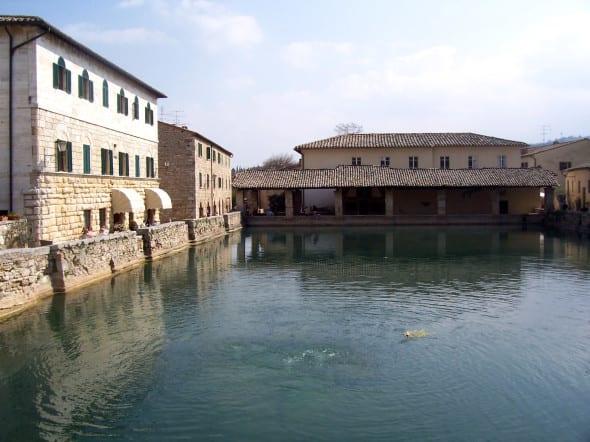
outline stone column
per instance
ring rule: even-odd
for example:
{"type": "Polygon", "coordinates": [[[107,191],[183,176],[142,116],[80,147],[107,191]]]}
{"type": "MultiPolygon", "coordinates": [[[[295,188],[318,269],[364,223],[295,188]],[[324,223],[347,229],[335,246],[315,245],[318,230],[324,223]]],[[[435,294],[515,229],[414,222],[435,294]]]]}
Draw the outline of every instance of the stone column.
{"type": "Polygon", "coordinates": [[[240,189],[237,189],[236,192],[236,207],[238,211],[242,211],[242,210],[244,207],[244,190],[240,189]]]}
{"type": "Polygon", "coordinates": [[[445,216],[446,214],[446,190],[442,189],[437,191],[437,215],[441,216],[445,216]]]}
{"type": "Polygon", "coordinates": [[[342,188],[337,188],[334,193],[334,200],[335,216],[342,217],[343,215],[343,192],[342,188]]]}
{"type": "Polygon", "coordinates": [[[285,190],[285,216],[288,217],[292,217],[294,216],[293,209],[293,191],[289,190],[285,190]]]}
{"type": "Polygon", "coordinates": [[[544,208],[545,212],[553,212],[554,210],[554,188],[550,187],[545,187],[544,190],[545,197],[544,198],[544,208]]]}
{"type": "Polygon", "coordinates": [[[393,217],[394,213],[394,198],[393,189],[389,188],[388,187],[385,191],[385,215],[388,217],[393,217]]]}

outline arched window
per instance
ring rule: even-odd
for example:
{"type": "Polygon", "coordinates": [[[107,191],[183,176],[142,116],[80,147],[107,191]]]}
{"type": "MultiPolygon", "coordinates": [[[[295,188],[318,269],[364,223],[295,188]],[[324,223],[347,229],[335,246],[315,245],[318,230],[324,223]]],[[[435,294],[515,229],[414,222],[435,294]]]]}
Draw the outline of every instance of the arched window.
{"type": "Polygon", "coordinates": [[[103,106],[107,108],[109,107],[109,105],[108,82],[105,80],[103,80],[102,91],[102,98],[103,106]]]}
{"type": "Polygon", "coordinates": [[[139,118],[139,101],[137,96],[135,96],[132,108],[132,117],[134,120],[138,120],[139,118]]]}
{"type": "Polygon", "coordinates": [[[59,57],[58,62],[53,64],[53,87],[64,91],[71,94],[71,72],[66,69],[66,65],[64,59],[61,57],[59,57]]]}
{"type": "Polygon", "coordinates": [[[145,108],[145,123],[153,126],[154,122],[154,118],[153,111],[150,106],[150,103],[148,102],[145,108]]]}
{"type": "Polygon", "coordinates": [[[78,76],[78,85],[79,97],[87,100],[93,103],[93,82],[89,79],[89,75],[86,69],[84,69],[82,75],[78,76]]]}
{"type": "Polygon", "coordinates": [[[128,98],[125,97],[124,91],[121,87],[119,94],[117,96],[117,112],[121,114],[128,115],[128,98]]]}

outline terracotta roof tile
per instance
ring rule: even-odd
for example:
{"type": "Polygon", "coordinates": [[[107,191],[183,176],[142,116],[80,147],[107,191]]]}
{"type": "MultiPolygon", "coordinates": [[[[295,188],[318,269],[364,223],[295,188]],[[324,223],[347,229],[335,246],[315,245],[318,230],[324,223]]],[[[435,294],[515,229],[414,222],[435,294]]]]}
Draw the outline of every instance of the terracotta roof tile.
{"type": "Polygon", "coordinates": [[[294,189],[317,188],[360,187],[435,187],[439,188],[452,187],[553,187],[558,185],[556,175],[549,170],[538,168],[519,169],[497,168],[467,169],[451,169],[447,170],[433,169],[400,169],[377,166],[340,166],[334,169],[274,170],[249,170],[238,172],[233,178],[233,187],[240,189],[294,189]]]}
{"type": "Polygon", "coordinates": [[[526,143],[471,133],[363,133],[359,134],[346,134],[299,145],[293,149],[299,153],[303,149],[325,149],[348,148],[411,148],[424,147],[428,148],[437,147],[508,147],[512,146],[521,148],[528,147],[526,143]]]}

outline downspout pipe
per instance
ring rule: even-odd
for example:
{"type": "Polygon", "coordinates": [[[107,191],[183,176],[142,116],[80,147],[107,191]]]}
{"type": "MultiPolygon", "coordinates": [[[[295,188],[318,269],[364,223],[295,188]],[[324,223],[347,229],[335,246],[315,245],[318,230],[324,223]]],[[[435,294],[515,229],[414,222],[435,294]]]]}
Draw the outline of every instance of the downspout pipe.
{"type": "Polygon", "coordinates": [[[8,118],[9,126],[8,130],[9,160],[9,212],[13,212],[14,208],[13,198],[14,200],[14,172],[13,159],[14,155],[13,134],[13,101],[14,89],[13,58],[16,50],[32,41],[33,41],[50,32],[50,30],[46,30],[40,34],[22,42],[17,45],[13,46],[13,37],[7,25],[3,26],[9,38],[9,45],[10,51],[8,67],[9,71],[9,77],[8,118]]]}

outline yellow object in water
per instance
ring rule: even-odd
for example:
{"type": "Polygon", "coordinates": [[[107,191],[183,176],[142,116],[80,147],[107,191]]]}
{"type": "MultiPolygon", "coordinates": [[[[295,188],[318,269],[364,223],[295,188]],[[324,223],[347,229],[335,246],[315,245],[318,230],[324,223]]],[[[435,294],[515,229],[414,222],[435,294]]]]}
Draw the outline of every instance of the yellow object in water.
{"type": "Polygon", "coordinates": [[[413,330],[405,331],[404,336],[407,338],[416,338],[430,336],[433,334],[428,332],[427,332],[423,329],[419,329],[421,330],[413,330]]]}

